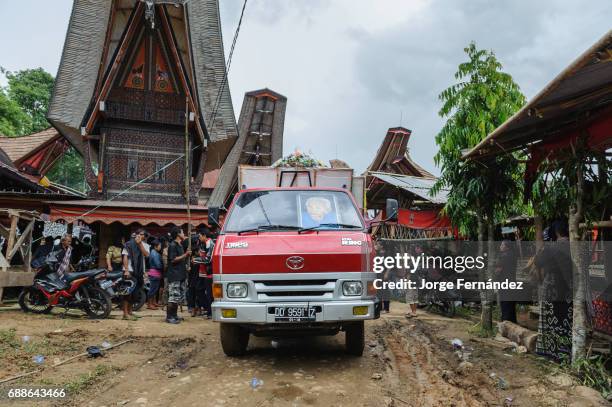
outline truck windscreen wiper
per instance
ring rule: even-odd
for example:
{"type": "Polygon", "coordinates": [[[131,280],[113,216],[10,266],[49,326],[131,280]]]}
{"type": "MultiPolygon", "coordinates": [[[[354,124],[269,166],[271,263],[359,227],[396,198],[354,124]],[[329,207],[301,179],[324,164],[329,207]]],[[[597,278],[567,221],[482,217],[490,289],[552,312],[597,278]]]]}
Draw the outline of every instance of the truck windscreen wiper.
{"type": "Polygon", "coordinates": [[[252,232],[256,232],[274,230],[298,230],[302,229],[298,226],[292,225],[284,225],[273,224],[269,225],[261,225],[257,227],[243,230],[237,232],[238,235],[241,235],[243,233],[252,232]]]}
{"type": "Polygon", "coordinates": [[[358,229],[362,229],[362,226],[352,225],[353,224],[333,223],[321,223],[321,224],[314,226],[306,228],[300,228],[298,232],[299,233],[306,232],[304,231],[316,230],[322,227],[334,227],[343,228],[358,229]]]}

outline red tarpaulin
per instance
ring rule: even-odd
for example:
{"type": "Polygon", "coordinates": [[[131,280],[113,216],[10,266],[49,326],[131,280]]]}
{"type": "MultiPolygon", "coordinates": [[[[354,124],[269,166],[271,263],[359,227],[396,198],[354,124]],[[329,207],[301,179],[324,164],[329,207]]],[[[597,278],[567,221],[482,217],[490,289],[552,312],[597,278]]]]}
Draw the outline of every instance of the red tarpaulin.
{"type": "MultiPolygon", "coordinates": [[[[96,222],[101,222],[107,224],[117,222],[127,225],[135,223],[142,225],[156,224],[160,226],[169,225],[181,225],[189,223],[186,210],[179,205],[167,205],[159,204],[157,208],[141,208],[117,206],[113,207],[105,206],[97,208],[93,205],[67,205],[59,203],[54,203],[50,205],[50,220],[55,221],[62,220],[69,223],[79,220],[89,224],[96,222]]],[[[199,205],[191,208],[191,224],[197,226],[207,222],[208,218],[207,210],[199,205]]]]}
{"type": "MultiPolygon", "coordinates": [[[[531,147],[531,153],[532,157],[528,164],[528,170],[526,174],[530,175],[536,172],[540,164],[545,158],[556,159],[563,150],[568,150],[571,145],[576,145],[579,138],[583,133],[579,131],[575,131],[542,144],[531,147]]],[[[594,151],[604,151],[612,147],[612,114],[598,120],[591,124],[586,130],[584,134],[588,136],[586,140],[586,147],[594,151]]]]}
{"type": "Polygon", "coordinates": [[[440,215],[439,211],[434,210],[428,211],[417,211],[406,209],[400,209],[398,216],[398,223],[405,226],[416,229],[445,228],[451,228],[451,224],[450,219],[445,216],[440,215]]]}

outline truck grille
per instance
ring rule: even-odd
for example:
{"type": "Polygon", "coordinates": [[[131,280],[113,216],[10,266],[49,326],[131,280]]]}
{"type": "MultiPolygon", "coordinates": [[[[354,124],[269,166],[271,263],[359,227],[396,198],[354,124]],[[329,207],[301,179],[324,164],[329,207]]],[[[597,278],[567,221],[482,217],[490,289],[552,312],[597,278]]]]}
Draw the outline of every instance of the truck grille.
{"type": "Polygon", "coordinates": [[[259,301],[274,301],[280,299],[291,301],[320,301],[333,299],[336,285],[336,280],[265,280],[263,281],[254,281],[257,296],[259,301]]]}

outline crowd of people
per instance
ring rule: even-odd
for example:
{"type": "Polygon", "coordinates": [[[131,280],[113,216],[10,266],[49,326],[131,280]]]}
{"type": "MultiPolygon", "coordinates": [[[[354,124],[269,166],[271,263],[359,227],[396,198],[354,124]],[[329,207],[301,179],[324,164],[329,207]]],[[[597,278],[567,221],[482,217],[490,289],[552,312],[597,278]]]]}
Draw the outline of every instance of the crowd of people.
{"type": "MultiPolygon", "coordinates": [[[[121,307],[124,320],[136,320],[140,317],[133,312],[133,304],[139,301],[139,293],[147,286],[147,308],[151,310],[166,309],[166,323],[177,324],[183,320],[177,313],[186,304],[192,317],[212,318],[212,256],[217,234],[216,228],[204,226],[188,237],[181,228],[175,226],[166,234],[159,236],[151,236],[143,227],[128,237],[117,237],[102,255],[108,272],[121,273],[124,280],[131,281],[130,288],[121,298],[121,307]]],[[[87,237],[80,241],[67,232],[61,238],[45,237],[33,255],[32,267],[37,268],[45,261],[50,253],[55,252],[58,264],[56,271],[61,280],[66,272],[78,271],[75,266],[81,258],[95,256],[91,238],[87,237]]]]}
{"type": "Polygon", "coordinates": [[[192,317],[203,317],[208,319],[212,318],[212,254],[217,234],[214,229],[206,226],[199,229],[191,236],[187,236],[181,227],[173,227],[167,235],[159,236],[150,236],[145,229],[138,229],[129,239],[119,238],[106,250],[106,265],[109,271],[122,271],[124,279],[132,280],[135,284],[129,295],[124,295],[122,299],[123,320],[135,320],[139,318],[132,310],[132,304],[137,301],[137,294],[147,282],[149,287],[147,295],[147,308],[153,310],[166,308],[166,323],[179,324],[183,318],[178,315],[179,308],[186,304],[192,317]]]}

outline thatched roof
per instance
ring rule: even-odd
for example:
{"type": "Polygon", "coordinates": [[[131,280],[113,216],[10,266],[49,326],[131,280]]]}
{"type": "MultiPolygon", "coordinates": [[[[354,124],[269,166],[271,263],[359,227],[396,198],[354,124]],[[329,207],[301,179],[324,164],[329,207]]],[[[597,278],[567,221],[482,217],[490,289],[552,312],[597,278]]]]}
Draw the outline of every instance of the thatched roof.
{"type": "MultiPolygon", "coordinates": [[[[86,115],[91,108],[97,81],[100,71],[104,72],[112,61],[112,57],[126,25],[129,15],[128,11],[138,4],[137,0],[80,0],[74,2],[60,64],[47,118],[79,151],[83,152],[83,143],[80,129],[86,115]],[[110,17],[113,5],[118,6],[113,26],[109,28],[110,17]],[[103,53],[107,35],[109,39],[108,53],[103,53]]],[[[192,0],[186,1],[156,0],[156,3],[184,4],[186,10],[170,7],[174,28],[187,26],[189,32],[175,32],[179,47],[183,56],[189,56],[186,63],[191,66],[195,80],[197,96],[201,111],[211,142],[218,142],[237,137],[236,125],[228,83],[220,89],[225,74],[225,61],[218,6],[218,0],[192,0]],[[214,125],[209,123],[220,90],[222,94],[214,125]],[[186,16],[188,24],[174,26],[176,21],[186,16]]]]}

